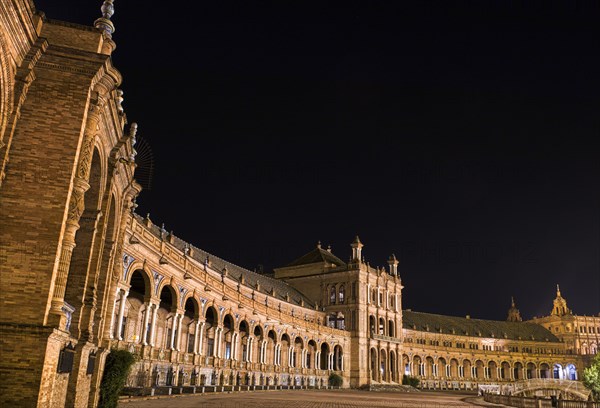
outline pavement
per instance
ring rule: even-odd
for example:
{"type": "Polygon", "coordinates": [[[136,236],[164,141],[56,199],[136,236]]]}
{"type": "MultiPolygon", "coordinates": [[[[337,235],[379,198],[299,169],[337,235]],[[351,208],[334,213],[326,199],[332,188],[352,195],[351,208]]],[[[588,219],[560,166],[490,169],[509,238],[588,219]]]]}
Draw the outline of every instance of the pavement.
{"type": "Polygon", "coordinates": [[[431,408],[504,407],[504,405],[493,404],[483,401],[483,397],[459,392],[440,392],[424,391],[416,393],[351,390],[281,390],[242,392],[224,393],[187,394],[172,396],[148,397],[142,397],[123,399],[119,402],[118,408],[220,408],[431,408]]]}

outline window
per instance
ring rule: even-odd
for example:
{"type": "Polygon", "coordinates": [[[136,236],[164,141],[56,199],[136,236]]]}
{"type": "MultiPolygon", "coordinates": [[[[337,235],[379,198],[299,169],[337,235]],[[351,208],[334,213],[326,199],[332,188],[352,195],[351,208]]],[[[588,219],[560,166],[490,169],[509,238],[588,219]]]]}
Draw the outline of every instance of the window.
{"type": "Polygon", "coordinates": [[[335,304],[336,302],[336,290],[335,286],[332,286],[330,290],[330,304],[335,304]]]}
{"type": "Polygon", "coordinates": [[[210,338],[208,339],[207,340],[207,356],[213,356],[214,352],[214,339],[210,338]]]}
{"type": "Polygon", "coordinates": [[[343,304],[344,302],[345,293],[345,289],[344,285],[340,285],[340,287],[338,293],[338,299],[340,304],[343,304]]]}
{"type": "Polygon", "coordinates": [[[231,342],[226,342],[225,345],[225,359],[227,359],[227,360],[231,359],[231,342]]]}

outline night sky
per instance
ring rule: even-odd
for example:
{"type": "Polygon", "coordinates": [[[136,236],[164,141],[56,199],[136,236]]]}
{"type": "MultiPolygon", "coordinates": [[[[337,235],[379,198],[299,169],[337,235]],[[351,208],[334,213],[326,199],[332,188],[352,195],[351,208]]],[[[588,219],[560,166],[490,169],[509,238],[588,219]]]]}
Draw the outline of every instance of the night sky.
{"type": "MultiPolygon", "coordinates": [[[[129,122],[138,122],[139,178],[145,189],[138,198],[138,212],[204,250],[246,268],[273,271],[313,249],[319,240],[345,262],[351,254],[350,243],[358,233],[365,258],[372,266],[383,266],[392,252],[397,256],[403,284],[404,308],[442,314],[504,320],[513,295],[524,319],[549,314],[557,285],[576,315],[600,313],[600,66],[599,2],[416,2],[331,3],[327,2],[210,1],[156,3],[116,0],[113,62],[123,75],[124,106],[129,122]]],[[[100,16],[100,1],[46,0],[34,2],[50,18],[90,25],[100,16]]]]}

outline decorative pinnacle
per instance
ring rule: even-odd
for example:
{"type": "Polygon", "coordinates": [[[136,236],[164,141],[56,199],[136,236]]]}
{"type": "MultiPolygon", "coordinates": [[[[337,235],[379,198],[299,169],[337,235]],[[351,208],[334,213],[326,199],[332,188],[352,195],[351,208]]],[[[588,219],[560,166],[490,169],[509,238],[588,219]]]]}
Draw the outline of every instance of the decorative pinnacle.
{"type": "Polygon", "coordinates": [[[511,296],[511,306],[514,307],[515,307],[515,303],[514,298],[515,297],[511,296]]]}
{"type": "Polygon", "coordinates": [[[558,283],[557,286],[557,296],[561,296],[559,285],[558,283]]]}
{"type": "Polygon", "coordinates": [[[94,23],[94,26],[105,34],[110,38],[115,29],[114,25],[110,19],[114,13],[114,9],[113,0],[104,0],[102,7],[101,6],[102,17],[97,19],[94,23]]]}
{"type": "Polygon", "coordinates": [[[132,123],[130,126],[129,133],[129,137],[132,141],[132,145],[135,145],[136,143],[136,136],[138,128],[138,126],[136,122],[132,122],[132,123]]]}
{"type": "Polygon", "coordinates": [[[113,0],[105,0],[101,8],[103,18],[109,19],[114,13],[114,9],[113,0]]]}

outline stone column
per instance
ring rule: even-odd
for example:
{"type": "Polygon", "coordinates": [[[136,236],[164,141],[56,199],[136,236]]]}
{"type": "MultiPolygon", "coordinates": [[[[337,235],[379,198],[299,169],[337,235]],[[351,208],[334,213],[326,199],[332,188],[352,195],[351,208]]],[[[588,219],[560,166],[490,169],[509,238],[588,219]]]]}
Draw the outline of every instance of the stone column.
{"type": "Polygon", "coordinates": [[[174,350],[175,337],[175,333],[177,326],[178,314],[176,314],[172,316],[172,324],[171,335],[169,341],[169,348],[172,350],[174,350]]]}
{"type": "Polygon", "coordinates": [[[148,326],[150,318],[150,314],[152,313],[152,304],[153,303],[149,302],[146,304],[146,308],[144,314],[144,318],[143,323],[141,340],[143,345],[147,345],[148,343],[148,326]]]}
{"type": "Polygon", "coordinates": [[[113,333],[115,333],[115,329],[114,325],[116,324],[115,317],[116,300],[119,298],[121,289],[117,287],[115,295],[115,300],[113,303],[111,311],[110,320],[110,327],[109,338],[112,339],[114,338],[113,333]]]}
{"type": "Polygon", "coordinates": [[[159,305],[154,304],[152,310],[152,318],[151,322],[150,339],[150,345],[154,347],[155,346],[156,328],[157,314],[159,306],[159,305]]]}
{"type": "Polygon", "coordinates": [[[199,328],[198,344],[197,351],[199,355],[202,355],[203,347],[203,340],[204,334],[205,322],[201,322],[199,328]]]}
{"type": "Polygon", "coordinates": [[[182,321],[184,316],[183,314],[179,314],[175,316],[178,316],[177,328],[177,336],[176,340],[175,349],[178,351],[180,351],[181,340],[182,330],[182,321]]]}
{"type": "Polygon", "coordinates": [[[194,342],[193,347],[192,349],[194,354],[199,354],[198,351],[199,335],[200,325],[200,321],[196,321],[194,333],[194,342]]]}
{"type": "Polygon", "coordinates": [[[117,336],[118,340],[123,340],[122,326],[123,322],[124,314],[126,299],[128,295],[128,291],[122,290],[121,293],[121,298],[120,302],[119,313],[117,321],[117,336]]]}
{"type": "Polygon", "coordinates": [[[248,351],[246,354],[246,362],[247,360],[250,364],[252,361],[252,350],[254,347],[254,337],[250,336],[248,338],[248,351]]]}
{"type": "Polygon", "coordinates": [[[213,350],[213,353],[214,357],[220,357],[220,350],[221,344],[220,346],[221,340],[221,329],[222,328],[218,327],[215,330],[215,342],[213,350]]]}

